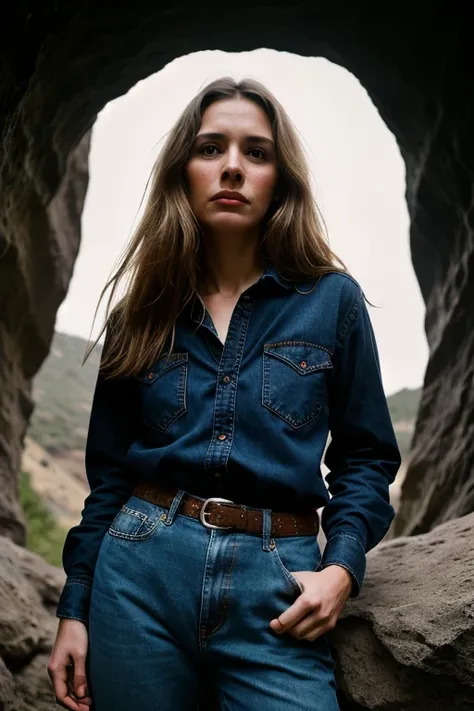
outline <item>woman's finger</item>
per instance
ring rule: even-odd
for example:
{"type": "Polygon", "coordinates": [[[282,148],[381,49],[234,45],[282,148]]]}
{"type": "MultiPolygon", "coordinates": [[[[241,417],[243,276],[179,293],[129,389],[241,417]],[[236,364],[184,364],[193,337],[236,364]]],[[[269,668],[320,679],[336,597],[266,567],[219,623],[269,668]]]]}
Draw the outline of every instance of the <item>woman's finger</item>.
{"type": "Polygon", "coordinates": [[[75,698],[84,705],[89,705],[92,703],[88,693],[86,673],[86,658],[81,655],[77,655],[74,660],[73,683],[73,687],[72,692],[75,698]]]}
{"type": "Polygon", "coordinates": [[[89,711],[89,706],[79,702],[72,698],[68,689],[67,670],[66,665],[63,663],[57,666],[48,666],[48,673],[52,681],[55,695],[56,703],[62,707],[71,711],[89,711]]]}
{"type": "Polygon", "coordinates": [[[306,594],[302,593],[297,597],[296,601],[283,612],[278,618],[274,618],[270,623],[271,628],[278,634],[283,634],[291,629],[304,618],[308,615],[314,613],[314,608],[306,594]]]}
{"type": "Polygon", "coordinates": [[[288,630],[289,634],[298,639],[308,638],[309,634],[314,639],[325,632],[325,625],[319,618],[317,614],[309,614],[292,628],[288,630]]]}

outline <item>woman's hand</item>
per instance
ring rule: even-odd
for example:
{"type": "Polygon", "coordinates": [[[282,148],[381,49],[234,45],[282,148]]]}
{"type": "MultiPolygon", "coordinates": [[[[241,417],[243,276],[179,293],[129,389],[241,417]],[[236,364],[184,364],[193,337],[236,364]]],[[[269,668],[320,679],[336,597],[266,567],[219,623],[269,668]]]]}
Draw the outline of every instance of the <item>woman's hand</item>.
{"type": "Polygon", "coordinates": [[[299,639],[305,639],[312,641],[335,626],[352,589],[352,579],[350,573],[339,565],[330,565],[318,572],[306,571],[291,572],[305,590],[288,609],[277,618],[273,619],[270,623],[271,628],[280,635],[286,632],[299,639]]]}
{"type": "Polygon", "coordinates": [[[89,711],[92,700],[86,687],[86,672],[85,667],[88,645],[88,632],[85,624],[79,620],[62,618],[59,622],[58,630],[54,646],[47,669],[53,684],[57,704],[71,711],[89,711]]]}

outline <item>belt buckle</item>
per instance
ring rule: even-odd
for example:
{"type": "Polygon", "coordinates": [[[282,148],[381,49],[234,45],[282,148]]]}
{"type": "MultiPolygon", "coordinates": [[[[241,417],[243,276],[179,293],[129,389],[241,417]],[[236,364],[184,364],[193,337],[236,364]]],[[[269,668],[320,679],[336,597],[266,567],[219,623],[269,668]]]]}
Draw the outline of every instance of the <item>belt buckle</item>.
{"type": "Polygon", "coordinates": [[[233,526],[220,526],[211,524],[204,519],[205,515],[210,513],[205,510],[207,505],[211,502],[224,503],[234,503],[233,501],[222,498],[216,497],[211,497],[205,500],[200,510],[199,517],[200,521],[205,527],[213,529],[229,529],[233,526]]]}

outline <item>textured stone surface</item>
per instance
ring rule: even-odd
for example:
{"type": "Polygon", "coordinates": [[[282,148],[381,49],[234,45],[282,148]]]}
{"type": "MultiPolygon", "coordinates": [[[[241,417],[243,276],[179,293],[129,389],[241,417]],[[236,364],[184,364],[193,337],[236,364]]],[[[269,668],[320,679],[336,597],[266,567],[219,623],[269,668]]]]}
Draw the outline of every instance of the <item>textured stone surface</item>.
{"type": "Polygon", "coordinates": [[[12,542],[9,538],[0,536],[0,709],[7,711],[52,711],[56,708],[52,684],[47,673],[47,667],[55,637],[58,621],[54,614],[65,577],[63,571],[48,565],[43,559],[12,542]]]}
{"type": "MultiPolygon", "coordinates": [[[[238,18],[231,3],[207,12],[207,4],[141,2],[136,4],[52,0],[42,3],[16,3],[9,8],[9,25],[0,14],[0,132],[0,532],[18,543],[24,543],[24,526],[18,505],[17,478],[24,432],[32,408],[30,383],[49,350],[57,310],[67,291],[80,241],[80,215],[86,190],[89,131],[100,108],[178,55],[202,49],[245,50],[263,46],[327,58],[344,66],[360,80],[396,138],[406,164],[412,259],[426,305],[426,328],[430,353],[411,461],[402,488],[393,535],[424,533],[438,524],[474,511],[474,411],[473,404],[474,322],[473,153],[472,122],[474,94],[466,88],[466,77],[472,76],[473,60],[469,4],[413,2],[407,15],[394,4],[342,1],[296,4],[275,0],[269,5],[241,0],[238,18]]],[[[465,648],[470,645],[470,607],[462,605],[457,586],[448,587],[453,599],[433,597],[427,590],[447,590],[446,571],[415,564],[416,555],[453,564],[453,541],[445,538],[428,555],[418,539],[374,551],[373,561],[389,552],[412,577],[412,584],[392,576],[400,572],[392,563],[363,594],[372,596],[366,607],[344,621],[345,644],[340,646],[341,669],[361,670],[342,672],[352,708],[409,709],[440,708],[450,693],[458,710],[472,700],[465,648]],[[429,624],[425,603],[442,604],[444,616],[429,624]],[[444,643],[434,632],[441,621],[448,632],[444,643]],[[401,586],[407,589],[397,604],[392,597],[401,586]],[[420,571],[425,571],[433,587],[428,589],[420,571]],[[389,615],[391,604],[401,616],[389,615]],[[437,678],[433,665],[443,672],[437,678]]],[[[38,577],[17,600],[21,630],[4,620],[1,637],[5,659],[14,660],[41,648],[43,612],[38,577]]],[[[7,709],[12,679],[0,663],[0,699],[7,709]]],[[[461,568],[470,566],[469,558],[457,560],[457,580],[462,583],[461,568]]]]}
{"type": "Polygon", "coordinates": [[[0,659],[0,708],[5,711],[8,711],[14,708],[14,704],[16,695],[15,690],[15,686],[13,676],[1,658],[0,659]]]}
{"type": "Polygon", "coordinates": [[[38,653],[32,660],[15,678],[15,694],[17,699],[21,701],[21,705],[17,711],[57,711],[59,707],[55,702],[52,684],[46,670],[49,661],[50,653],[38,653]]]}
{"type": "Polygon", "coordinates": [[[414,711],[429,709],[440,711],[465,711],[474,708],[474,551],[472,545],[474,538],[474,513],[441,525],[429,533],[411,537],[402,537],[382,544],[368,555],[367,578],[360,597],[346,604],[345,610],[331,636],[338,665],[342,707],[349,709],[373,709],[379,711],[414,711]]]}
{"type": "MultiPolygon", "coordinates": [[[[26,427],[33,408],[31,397],[31,379],[48,353],[53,334],[57,310],[66,295],[80,241],[80,218],[88,180],[87,163],[90,136],[87,132],[65,162],[63,177],[47,197],[39,195],[41,187],[30,173],[28,164],[34,157],[28,154],[22,158],[23,170],[15,173],[14,148],[3,156],[5,162],[0,170],[0,222],[5,225],[5,233],[0,226],[0,292],[0,437],[0,532],[20,544],[24,544],[24,524],[18,504],[17,477],[20,465],[22,444],[26,427]]],[[[54,145],[49,145],[47,153],[53,153],[54,145]]],[[[30,139],[34,146],[34,134],[30,139]]]]}

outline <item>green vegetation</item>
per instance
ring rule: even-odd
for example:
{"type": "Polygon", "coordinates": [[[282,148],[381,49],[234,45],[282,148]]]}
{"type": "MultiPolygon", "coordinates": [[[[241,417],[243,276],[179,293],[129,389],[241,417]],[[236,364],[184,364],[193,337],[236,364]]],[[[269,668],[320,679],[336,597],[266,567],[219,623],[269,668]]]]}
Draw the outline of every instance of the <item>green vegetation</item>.
{"type": "Polygon", "coordinates": [[[27,532],[26,541],[26,548],[41,556],[49,563],[57,567],[62,567],[62,551],[67,531],[61,527],[47,510],[40,496],[31,486],[29,473],[21,471],[20,476],[20,504],[25,515],[27,532]]]}

